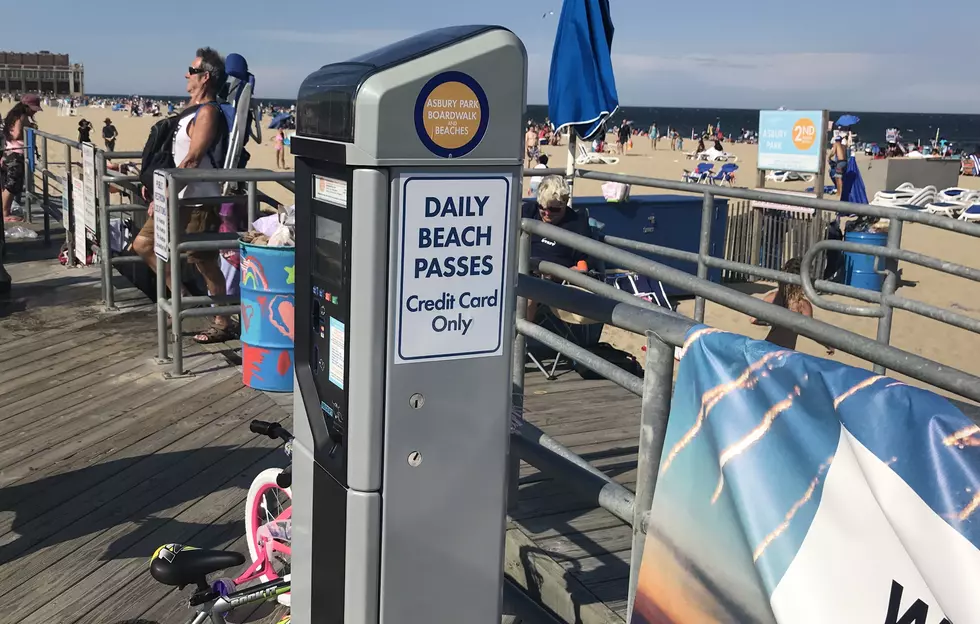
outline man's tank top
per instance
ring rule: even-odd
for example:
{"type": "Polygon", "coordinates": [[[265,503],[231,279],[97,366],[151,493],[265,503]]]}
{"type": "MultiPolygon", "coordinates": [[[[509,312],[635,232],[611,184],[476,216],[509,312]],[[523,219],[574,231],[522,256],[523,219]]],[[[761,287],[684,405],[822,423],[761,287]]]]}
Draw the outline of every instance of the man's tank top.
{"type": "MultiPolygon", "coordinates": [[[[191,145],[191,139],[187,132],[189,126],[196,116],[195,114],[180,120],[174,137],[173,150],[174,163],[179,166],[187,156],[191,145]]],[[[213,197],[221,195],[221,185],[217,182],[194,182],[188,184],[180,193],[179,197],[213,197]]],[[[206,154],[201,159],[198,165],[199,169],[213,169],[212,160],[213,154],[206,154]]]]}

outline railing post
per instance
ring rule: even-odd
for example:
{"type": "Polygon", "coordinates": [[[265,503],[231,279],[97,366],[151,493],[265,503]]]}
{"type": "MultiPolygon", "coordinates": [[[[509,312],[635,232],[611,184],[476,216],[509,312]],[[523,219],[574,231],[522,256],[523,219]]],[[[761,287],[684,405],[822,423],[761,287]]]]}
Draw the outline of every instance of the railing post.
{"type": "MultiPolygon", "coordinates": [[[[893,270],[887,270],[883,283],[881,292],[883,299],[880,304],[883,314],[878,320],[877,331],[877,342],[887,345],[890,343],[890,337],[893,314],[893,308],[887,304],[884,298],[894,293],[897,287],[898,279],[898,260],[893,262],[893,270]]],[[[890,249],[900,249],[901,245],[903,222],[897,219],[891,219],[889,223],[889,229],[885,246],[890,249]]],[[[885,367],[876,363],[873,366],[873,371],[878,374],[885,374],[885,367]]],[[[892,261],[879,257],[875,262],[882,261],[887,268],[892,261]]]]}
{"type": "Polygon", "coordinates": [[[646,331],[647,346],[641,412],[640,433],[638,452],[637,479],[633,509],[633,532],[630,564],[627,621],[629,621],[633,608],[646,537],[643,522],[644,515],[650,510],[654,496],[670,409],[674,362],[674,348],[659,339],[653,331],[646,331]]]}
{"type": "Polygon", "coordinates": [[[35,137],[33,129],[28,129],[26,133],[26,148],[24,153],[25,161],[25,174],[26,182],[24,194],[24,209],[25,219],[27,223],[33,223],[32,208],[32,197],[35,187],[35,183],[34,178],[35,174],[34,149],[33,149],[35,137]]]}
{"type": "Polygon", "coordinates": [[[42,135],[41,148],[41,181],[42,195],[41,199],[44,224],[44,242],[47,247],[51,244],[50,230],[50,206],[48,174],[48,162],[47,151],[48,142],[47,138],[42,135]]]}
{"type": "Polygon", "coordinates": [[[73,232],[75,225],[74,213],[75,209],[74,205],[72,172],[71,151],[71,146],[65,143],[65,182],[63,190],[63,194],[67,194],[67,201],[62,204],[68,206],[68,216],[63,216],[63,220],[66,225],[65,231],[67,255],[68,255],[66,267],[75,267],[74,240],[73,232]]]}
{"type": "Polygon", "coordinates": [[[156,360],[156,364],[165,364],[170,362],[167,345],[168,336],[167,329],[167,313],[161,303],[166,300],[166,271],[168,268],[165,262],[158,256],[155,257],[156,267],[157,320],[158,346],[158,352],[156,360]]]}
{"type": "Polygon", "coordinates": [[[246,229],[250,229],[252,225],[258,217],[258,206],[257,185],[257,181],[248,181],[247,186],[247,195],[248,199],[247,204],[247,212],[248,224],[246,225],[246,229]]]}
{"type": "MultiPolygon", "coordinates": [[[[526,350],[526,339],[524,335],[515,331],[512,367],[512,396],[513,413],[523,418],[526,350]]],[[[520,458],[512,444],[509,448],[508,463],[508,509],[513,510],[517,504],[519,485],[520,458]]],[[[528,274],[530,265],[530,234],[521,230],[518,249],[518,274],[528,274]]],[[[515,328],[518,320],[526,320],[527,312],[527,299],[518,295],[516,300],[515,321],[515,328]]],[[[511,432],[513,436],[520,434],[511,432]]]]}
{"type": "Polygon", "coordinates": [[[181,305],[182,294],[181,259],[179,250],[180,238],[180,200],[177,185],[171,176],[167,175],[167,191],[168,195],[167,208],[168,225],[170,230],[169,243],[169,261],[171,278],[170,299],[171,306],[172,334],[174,338],[173,355],[173,372],[170,377],[178,377],[183,375],[181,305]]]}
{"type": "MultiPolygon", "coordinates": [[[[708,273],[708,267],[704,260],[706,256],[710,255],[710,243],[711,231],[714,209],[714,195],[709,191],[705,191],[703,199],[697,274],[697,278],[707,279],[708,273]]],[[[705,312],[705,298],[696,295],[695,302],[694,317],[699,323],[703,323],[705,312]]]]}
{"type": "Polygon", "coordinates": [[[115,310],[114,299],[114,293],[112,283],[112,258],[109,207],[110,192],[107,184],[104,180],[107,163],[104,150],[98,149],[96,153],[96,159],[95,163],[96,187],[98,195],[99,221],[98,229],[104,308],[108,311],[115,310]]]}

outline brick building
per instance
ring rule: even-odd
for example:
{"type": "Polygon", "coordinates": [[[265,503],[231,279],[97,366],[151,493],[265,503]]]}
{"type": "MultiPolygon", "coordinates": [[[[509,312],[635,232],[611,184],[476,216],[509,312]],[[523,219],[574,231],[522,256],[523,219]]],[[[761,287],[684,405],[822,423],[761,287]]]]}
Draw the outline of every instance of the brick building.
{"type": "Polygon", "coordinates": [[[36,53],[0,52],[0,93],[20,94],[27,93],[39,93],[44,95],[65,96],[84,96],[84,68],[82,64],[71,64],[67,54],[54,54],[45,50],[36,53]]]}

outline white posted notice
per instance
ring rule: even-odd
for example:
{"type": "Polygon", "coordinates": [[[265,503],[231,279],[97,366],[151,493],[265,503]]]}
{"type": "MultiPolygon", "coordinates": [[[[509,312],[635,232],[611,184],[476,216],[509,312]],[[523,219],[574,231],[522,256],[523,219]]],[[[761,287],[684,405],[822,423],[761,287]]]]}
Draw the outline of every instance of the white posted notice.
{"type": "Polygon", "coordinates": [[[401,222],[398,251],[399,272],[395,363],[403,363],[496,356],[503,353],[504,290],[506,275],[512,177],[504,175],[466,175],[425,176],[408,174],[401,177],[401,222]]]}
{"type": "Polygon", "coordinates": [[[80,178],[72,177],[72,201],[75,208],[75,226],[72,233],[73,237],[73,243],[76,260],[82,265],[86,265],[87,255],[85,230],[88,225],[85,211],[77,209],[82,205],[84,190],[84,181],[80,178]]]}
{"type": "Polygon", "coordinates": [[[93,144],[89,143],[82,143],[83,175],[84,184],[83,201],[81,205],[81,209],[85,215],[85,226],[92,233],[93,239],[96,230],[97,216],[96,214],[95,151],[93,144]]]}
{"type": "Polygon", "coordinates": [[[154,250],[156,255],[164,261],[169,261],[169,219],[167,203],[166,180],[162,172],[157,170],[154,175],[153,201],[154,209],[154,250]]]}

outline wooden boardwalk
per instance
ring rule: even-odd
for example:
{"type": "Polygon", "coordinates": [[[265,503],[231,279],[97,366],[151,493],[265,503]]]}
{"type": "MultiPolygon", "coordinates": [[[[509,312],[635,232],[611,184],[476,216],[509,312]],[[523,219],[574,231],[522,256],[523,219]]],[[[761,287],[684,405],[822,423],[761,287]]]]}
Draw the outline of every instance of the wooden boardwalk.
{"type": "MultiPolygon", "coordinates": [[[[276,443],[250,433],[248,423],[253,417],[288,423],[288,413],[269,396],[242,386],[240,371],[225,357],[188,344],[186,365],[196,376],[166,381],[155,357],[154,312],[143,294],[120,283],[120,312],[102,313],[98,267],[67,269],[51,259],[54,253],[34,243],[12,243],[6,266],[15,281],[11,301],[0,301],[0,595],[4,596],[0,623],[56,624],[189,621],[185,593],[155,583],[148,573],[148,559],[160,544],[175,542],[248,552],[243,536],[244,501],[251,479],[261,470],[287,461],[276,443]]],[[[265,605],[264,611],[236,617],[234,621],[275,622],[280,610],[265,605]]]]}
{"type": "MultiPolygon", "coordinates": [[[[0,301],[0,595],[5,596],[0,623],[160,623],[187,621],[186,594],[157,584],[147,574],[148,557],[163,543],[180,542],[202,547],[246,550],[242,525],[244,501],[251,478],[262,469],[287,461],[276,443],[250,434],[247,425],[252,418],[289,422],[290,395],[269,395],[243,387],[232,346],[212,353],[186,340],[186,365],[196,376],[166,381],[155,357],[155,311],[144,295],[117,277],[119,312],[102,313],[98,267],[67,269],[52,259],[54,252],[36,243],[13,243],[7,266],[15,282],[12,301],[0,301]]],[[[567,622],[624,623],[631,529],[609,513],[580,502],[565,487],[522,464],[519,502],[508,523],[506,573],[567,622]]],[[[640,399],[606,381],[583,380],[573,371],[552,382],[529,372],[526,391],[527,419],[629,488],[635,481],[640,399]]],[[[274,622],[279,612],[261,611],[233,621],[274,622]]]]}
{"type": "MultiPolygon", "coordinates": [[[[566,622],[588,624],[619,624],[625,623],[632,528],[602,508],[595,507],[573,495],[569,488],[522,462],[518,504],[510,513],[507,532],[505,571],[515,582],[566,622]]],[[[636,480],[640,398],[605,380],[585,380],[571,371],[552,381],[529,368],[525,383],[525,419],[632,491],[636,480]]]]}

